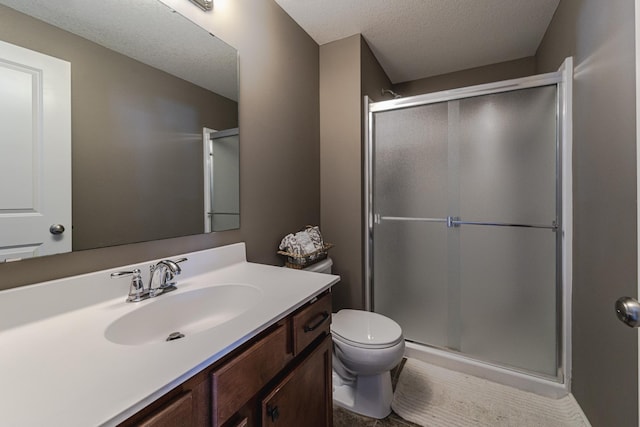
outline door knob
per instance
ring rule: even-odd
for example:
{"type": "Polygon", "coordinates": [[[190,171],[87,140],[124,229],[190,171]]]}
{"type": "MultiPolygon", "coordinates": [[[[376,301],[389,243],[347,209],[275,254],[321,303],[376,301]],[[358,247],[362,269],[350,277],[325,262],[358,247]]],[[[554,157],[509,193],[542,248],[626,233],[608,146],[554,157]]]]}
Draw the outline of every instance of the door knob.
{"type": "Polygon", "coordinates": [[[640,327],[640,302],[634,298],[628,297],[622,297],[617,300],[615,304],[615,308],[617,316],[621,321],[631,327],[640,327]]]}
{"type": "Polygon", "coordinates": [[[65,227],[61,224],[54,224],[52,225],[51,225],[49,230],[51,234],[58,235],[59,235],[65,232],[65,227]]]}

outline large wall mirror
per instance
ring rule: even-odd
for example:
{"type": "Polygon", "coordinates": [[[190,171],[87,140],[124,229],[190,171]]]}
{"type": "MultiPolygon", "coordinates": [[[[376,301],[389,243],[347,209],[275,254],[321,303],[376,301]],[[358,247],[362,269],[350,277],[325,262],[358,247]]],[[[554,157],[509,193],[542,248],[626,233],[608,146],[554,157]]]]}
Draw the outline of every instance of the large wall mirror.
{"type": "Polygon", "coordinates": [[[157,0],[111,0],[89,1],[65,0],[0,0],[0,112],[4,119],[0,119],[0,176],[3,182],[0,186],[0,261],[168,238],[238,228],[240,221],[239,201],[238,58],[236,50],[157,0]],[[70,170],[48,160],[65,157],[65,150],[53,151],[46,145],[53,132],[51,122],[65,122],[57,117],[37,121],[34,116],[65,96],[69,99],[70,170]],[[29,66],[32,53],[67,65],[70,70],[69,84],[59,97],[49,90],[46,71],[41,98],[35,92],[40,66],[29,66]],[[39,209],[55,203],[42,199],[45,195],[70,207],[71,224],[61,224],[57,217],[26,226],[25,218],[41,217],[39,209]],[[64,184],[46,188],[50,171],[69,178],[71,197],[65,196],[64,184]],[[44,237],[25,237],[17,224],[32,230],[37,229],[44,237]],[[66,249],[43,250],[46,242],[65,242],[66,249]],[[15,104],[8,100],[15,92],[23,93],[15,104]],[[25,130],[13,130],[21,122],[25,130]]]}

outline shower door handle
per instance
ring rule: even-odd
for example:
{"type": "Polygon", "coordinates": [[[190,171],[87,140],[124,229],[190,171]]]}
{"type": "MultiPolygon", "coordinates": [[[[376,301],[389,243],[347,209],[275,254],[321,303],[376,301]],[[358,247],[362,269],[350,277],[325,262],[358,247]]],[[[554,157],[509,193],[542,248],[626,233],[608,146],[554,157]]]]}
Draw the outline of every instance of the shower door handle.
{"type": "Polygon", "coordinates": [[[615,304],[615,308],[617,317],[624,323],[630,327],[635,328],[640,327],[640,302],[634,298],[628,297],[622,297],[617,300],[615,304]]]}

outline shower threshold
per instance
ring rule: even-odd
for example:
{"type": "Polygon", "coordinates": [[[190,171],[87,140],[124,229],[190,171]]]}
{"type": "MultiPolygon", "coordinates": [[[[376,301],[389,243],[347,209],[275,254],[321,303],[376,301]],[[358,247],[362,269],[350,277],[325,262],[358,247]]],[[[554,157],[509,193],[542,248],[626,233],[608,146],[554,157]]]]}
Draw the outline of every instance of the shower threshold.
{"type": "Polygon", "coordinates": [[[458,354],[409,341],[406,341],[405,356],[411,358],[459,372],[471,375],[516,388],[543,396],[558,399],[563,397],[570,393],[568,385],[553,379],[549,379],[486,363],[458,354]]]}

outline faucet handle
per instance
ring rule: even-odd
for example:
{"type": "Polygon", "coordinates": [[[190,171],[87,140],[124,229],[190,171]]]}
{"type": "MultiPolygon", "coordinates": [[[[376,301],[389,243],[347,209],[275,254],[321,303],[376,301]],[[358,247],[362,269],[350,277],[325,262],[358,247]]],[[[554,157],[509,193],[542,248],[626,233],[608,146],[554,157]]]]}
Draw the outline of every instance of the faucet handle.
{"type": "Polygon", "coordinates": [[[132,276],[127,302],[137,302],[145,299],[145,291],[143,282],[141,276],[141,269],[135,269],[131,271],[122,271],[111,273],[110,278],[116,278],[132,276]]]}
{"type": "MultiPolygon", "coordinates": [[[[178,264],[188,260],[187,258],[178,258],[180,259],[172,260],[166,260],[173,265],[169,268],[170,278],[172,282],[176,275],[180,275],[182,271],[181,267],[178,264]]],[[[175,286],[175,283],[171,283],[174,284],[175,286]]]]}

